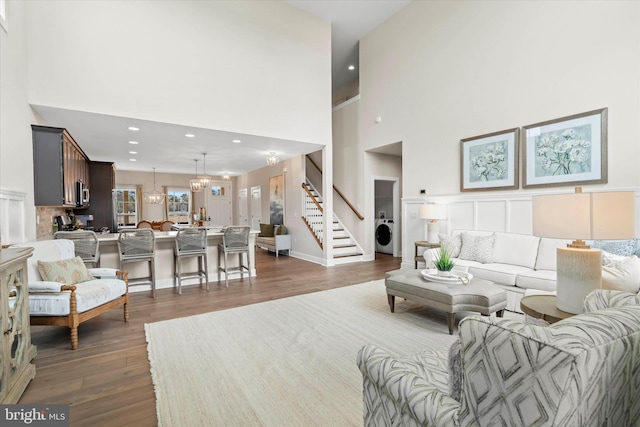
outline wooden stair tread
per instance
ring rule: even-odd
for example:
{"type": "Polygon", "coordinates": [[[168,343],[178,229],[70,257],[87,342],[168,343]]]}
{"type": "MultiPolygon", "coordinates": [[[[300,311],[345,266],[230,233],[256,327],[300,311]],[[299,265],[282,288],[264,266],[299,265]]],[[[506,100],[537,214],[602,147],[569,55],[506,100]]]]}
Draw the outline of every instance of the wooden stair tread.
{"type": "Polygon", "coordinates": [[[334,259],[339,258],[352,257],[356,256],[360,256],[363,254],[361,253],[356,253],[352,254],[338,254],[334,255],[334,259]]]}

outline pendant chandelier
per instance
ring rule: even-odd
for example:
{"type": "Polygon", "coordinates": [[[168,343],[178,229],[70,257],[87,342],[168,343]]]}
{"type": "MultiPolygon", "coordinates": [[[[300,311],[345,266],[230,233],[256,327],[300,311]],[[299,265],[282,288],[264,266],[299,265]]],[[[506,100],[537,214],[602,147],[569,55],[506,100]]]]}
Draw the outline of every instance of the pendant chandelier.
{"type": "Polygon", "coordinates": [[[266,161],[267,165],[272,166],[273,166],[279,163],[280,159],[275,154],[275,152],[270,152],[269,156],[267,156],[266,161]]]}
{"type": "Polygon", "coordinates": [[[156,190],[155,173],[155,166],[153,169],[153,175],[154,187],[153,191],[149,192],[143,192],[143,198],[144,202],[148,204],[162,204],[165,198],[165,194],[160,192],[156,190]]]}
{"type": "Polygon", "coordinates": [[[199,175],[198,178],[200,180],[201,186],[203,190],[209,187],[211,183],[211,177],[206,174],[206,153],[203,153],[203,175],[199,175]]]}
{"type": "Polygon", "coordinates": [[[193,192],[199,192],[203,189],[202,184],[200,180],[197,175],[197,164],[198,160],[194,159],[196,166],[196,178],[190,180],[189,182],[190,186],[190,190],[193,192]]]}

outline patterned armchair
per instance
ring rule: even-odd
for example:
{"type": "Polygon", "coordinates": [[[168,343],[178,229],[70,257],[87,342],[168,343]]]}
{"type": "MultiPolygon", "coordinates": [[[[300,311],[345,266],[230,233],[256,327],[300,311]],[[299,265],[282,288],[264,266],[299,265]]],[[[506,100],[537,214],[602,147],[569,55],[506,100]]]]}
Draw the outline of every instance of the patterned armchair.
{"type": "MultiPolygon", "coordinates": [[[[488,426],[498,425],[519,426],[623,426],[640,425],[640,400],[636,397],[640,385],[640,306],[626,300],[623,305],[578,315],[546,327],[538,326],[518,321],[478,316],[471,316],[461,320],[459,328],[459,346],[451,350],[430,350],[400,360],[373,346],[365,346],[358,355],[358,364],[363,375],[364,389],[364,421],[367,426],[488,426]]],[[[586,298],[585,307],[601,308],[618,297],[607,291],[595,291],[586,298]]]]}

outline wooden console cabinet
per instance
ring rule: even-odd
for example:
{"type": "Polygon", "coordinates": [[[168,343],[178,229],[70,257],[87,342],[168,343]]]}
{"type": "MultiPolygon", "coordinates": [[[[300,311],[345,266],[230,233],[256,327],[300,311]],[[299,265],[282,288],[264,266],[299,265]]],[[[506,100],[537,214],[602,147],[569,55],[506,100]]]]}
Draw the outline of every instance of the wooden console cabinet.
{"type": "Polygon", "coordinates": [[[28,292],[27,260],[32,254],[33,248],[21,248],[17,249],[4,249],[0,251],[0,322],[3,332],[0,353],[0,359],[2,363],[2,371],[0,371],[0,404],[10,404],[17,403],[30,381],[35,377],[36,369],[32,361],[36,354],[36,347],[31,344],[30,320],[29,315],[28,292]]]}

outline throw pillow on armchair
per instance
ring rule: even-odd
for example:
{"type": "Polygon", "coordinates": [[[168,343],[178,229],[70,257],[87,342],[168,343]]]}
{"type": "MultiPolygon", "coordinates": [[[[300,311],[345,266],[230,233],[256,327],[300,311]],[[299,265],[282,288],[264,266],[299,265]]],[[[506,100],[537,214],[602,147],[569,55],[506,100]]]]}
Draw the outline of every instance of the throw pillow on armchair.
{"type": "Polygon", "coordinates": [[[274,237],[274,225],[270,224],[266,224],[260,223],[260,230],[259,237],[274,237]]]}

